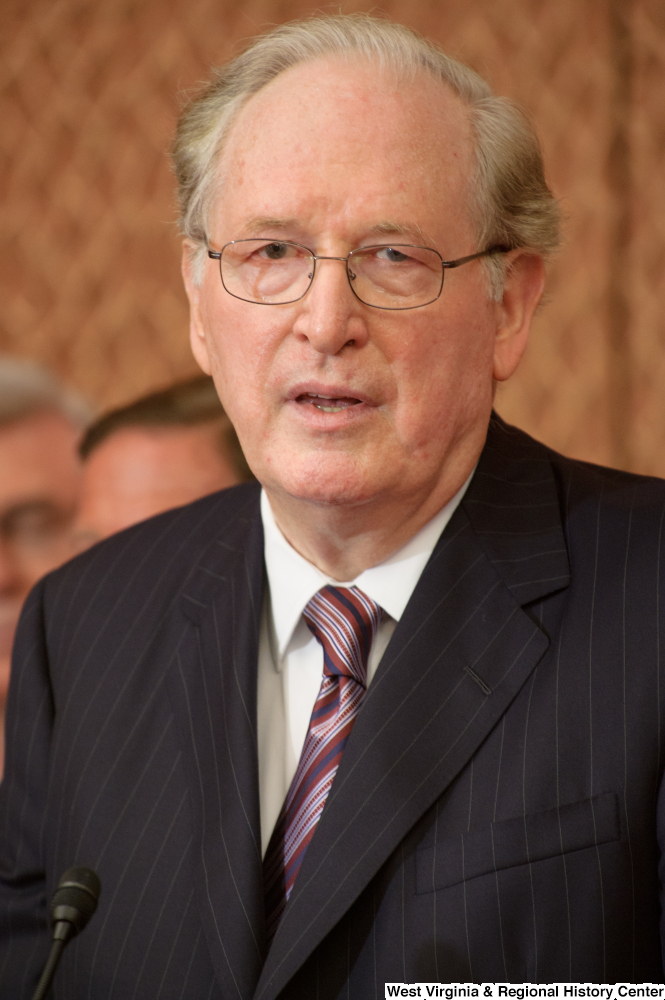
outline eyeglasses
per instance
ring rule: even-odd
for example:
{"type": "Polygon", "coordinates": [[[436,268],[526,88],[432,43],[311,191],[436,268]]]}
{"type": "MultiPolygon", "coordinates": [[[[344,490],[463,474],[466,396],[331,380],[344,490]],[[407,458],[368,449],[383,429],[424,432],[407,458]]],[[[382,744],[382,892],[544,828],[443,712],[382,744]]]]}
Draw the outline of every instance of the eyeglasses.
{"type": "Polygon", "coordinates": [[[345,263],[349,285],[356,298],[370,307],[393,310],[406,310],[425,306],[438,299],[442,291],[445,271],[485,256],[507,252],[507,247],[497,246],[448,262],[434,249],[406,244],[376,245],[355,249],[345,257],[316,256],[307,247],[288,241],[245,239],[227,243],[219,252],[208,248],[208,257],[219,261],[222,284],[228,293],[237,298],[254,304],[277,305],[296,302],[306,295],[314,279],[317,260],[337,260],[345,263]]]}

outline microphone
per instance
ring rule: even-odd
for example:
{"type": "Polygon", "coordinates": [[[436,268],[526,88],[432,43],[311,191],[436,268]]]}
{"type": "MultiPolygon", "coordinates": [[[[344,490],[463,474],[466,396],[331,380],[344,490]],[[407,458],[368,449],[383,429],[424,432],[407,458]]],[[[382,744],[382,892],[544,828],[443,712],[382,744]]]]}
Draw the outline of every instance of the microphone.
{"type": "Polygon", "coordinates": [[[88,867],[74,866],[64,873],[52,898],[51,907],[51,920],[53,929],[51,950],[32,1000],[43,1000],[49,988],[66,944],[85,927],[95,911],[101,890],[101,883],[96,873],[88,867]]]}

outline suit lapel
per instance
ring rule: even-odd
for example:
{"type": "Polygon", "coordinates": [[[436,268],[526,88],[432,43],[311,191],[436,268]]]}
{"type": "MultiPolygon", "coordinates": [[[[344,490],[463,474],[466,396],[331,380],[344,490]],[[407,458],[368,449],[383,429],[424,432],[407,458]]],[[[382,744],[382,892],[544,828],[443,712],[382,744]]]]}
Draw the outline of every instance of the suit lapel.
{"type": "Polygon", "coordinates": [[[263,540],[258,505],[258,491],[253,490],[243,508],[208,546],[185,585],[180,603],[192,626],[169,678],[172,705],[177,719],[193,809],[193,851],[199,908],[215,971],[225,997],[251,998],[263,963],[264,939],[263,893],[261,871],[256,724],[256,689],[259,626],[263,584],[263,540]]]}
{"type": "Polygon", "coordinates": [[[317,831],[311,843],[255,993],[256,1000],[272,1000],[354,902],[415,823],[444,792],[502,716],[549,646],[549,639],[523,606],[567,585],[569,572],[556,488],[546,450],[493,417],[487,444],[467,495],[442,536],[385,653],[355,725],[317,831]]]}

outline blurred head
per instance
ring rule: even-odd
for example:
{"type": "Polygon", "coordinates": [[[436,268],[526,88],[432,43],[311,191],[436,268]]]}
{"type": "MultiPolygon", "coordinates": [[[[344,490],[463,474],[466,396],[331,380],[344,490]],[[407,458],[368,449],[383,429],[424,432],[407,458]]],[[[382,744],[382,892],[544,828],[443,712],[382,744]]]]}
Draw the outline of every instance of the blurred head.
{"type": "Polygon", "coordinates": [[[84,426],[89,419],[89,411],[79,398],[63,389],[47,371],[27,362],[2,357],[0,361],[0,709],[4,704],[9,675],[9,662],[14,632],[22,604],[29,591],[39,578],[70,556],[69,534],[77,505],[81,472],[77,448],[84,426]]]}
{"type": "Polygon", "coordinates": [[[493,97],[481,78],[401,26],[363,16],[339,16],[282,26],[260,39],[219,74],[207,91],[183,114],[175,146],[185,238],[183,270],[191,306],[191,339],[197,361],[213,376],[252,469],[273,499],[342,506],[393,503],[435,512],[472,470],[485,438],[496,381],[509,378],[519,362],[544,284],[544,258],[557,242],[557,206],[545,183],[538,141],[526,117],[509,102],[493,97]],[[375,264],[387,287],[386,267],[419,270],[419,255],[407,247],[428,247],[447,262],[501,245],[503,252],[446,271],[440,297],[411,308],[372,308],[352,293],[355,276],[343,261],[352,250],[380,245],[375,264]],[[220,279],[220,263],[207,255],[241,239],[261,241],[248,264],[256,274],[293,252],[292,243],[329,260],[317,261],[314,282],[300,298],[275,305],[231,295],[220,279]]]}
{"type": "Polygon", "coordinates": [[[154,515],[251,478],[233,428],[220,403],[211,378],[201,376],[147,396],[105,415],[89,428],[80,445],[84,468],[80,508],[75,533],[75,546],[81,549],[115,532],[154,515]]]}

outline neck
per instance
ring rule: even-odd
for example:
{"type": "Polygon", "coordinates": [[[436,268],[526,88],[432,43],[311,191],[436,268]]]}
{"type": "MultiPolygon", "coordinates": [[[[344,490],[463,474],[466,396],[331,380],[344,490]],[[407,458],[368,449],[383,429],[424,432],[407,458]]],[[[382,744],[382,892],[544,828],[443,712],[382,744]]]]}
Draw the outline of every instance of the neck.
{"type": "Polygon", "coordinates": [[[342,505],[314,503],[266,488],[276,523],[289,543],[305,558],[334,581],[351,581],[364,571],[382,562],[405,545],[453,498],[469,477],[475,464],[475,460],[425,496],[402,498],[381,498],[369,503],[342,505]]]}

